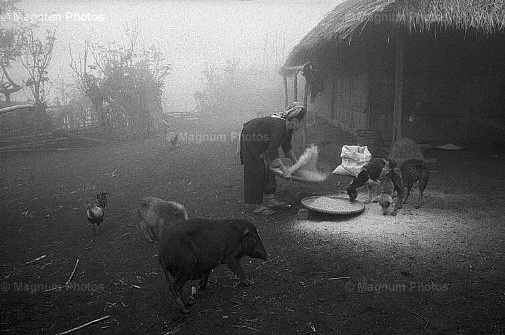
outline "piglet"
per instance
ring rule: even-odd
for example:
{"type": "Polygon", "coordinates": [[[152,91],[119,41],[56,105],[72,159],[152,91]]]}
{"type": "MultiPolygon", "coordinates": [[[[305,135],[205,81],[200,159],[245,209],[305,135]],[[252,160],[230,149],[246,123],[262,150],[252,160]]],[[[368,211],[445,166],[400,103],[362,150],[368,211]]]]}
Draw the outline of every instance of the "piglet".
{"type": "Polygon", "coordinates": [[[386,165],[381,173],[380,178],[381,180],[379,185],[380,193],[378,197],[378,201],[382,209],[383,215],[387,215],[390,207],[393,202],[393,196],[396,191],[397,194],[397,200],[395,204],[394,208],[391,212],[391,215],[396,215],[399,209],[401,209],[403,204],[404,190],[404,186],[403,184],[401,170],[397,167],[396,162],[392,161],[387,161],[386,165]]]}
{"type": "Polygon", "coordinates": [[[245,256],[267,260],[267,253],[259,236],[256,227],[250,222],[246,220],[220,220],[193,219],[176,223],[164,231],[159,250],[159,263],[163,269],[168,283],[170,292],[177,303],[182,313],[190,313],[181,297],[182,289],[187,280],[200,279],[200,288],[206,289],[208,278],[214,268],[221,264],[226,264],[237,276],[244,285],[249,286],[253,283],[246,277],[240,263],[240,259],[245,256]]]}
{"type": "Polygon", "coordinates": [[[138,211],[141,229],[149,242],[157,241],[161,241],[161,236],[163,231],[174,223],[180,221],[188,220],[188,215],[184,206],[176,202],[169,201],[154,197],[147,197],[142,199],[141,199],[138,211]]]}
{"type": "Polygon", "coordinates": [[[358,195],[358,190],[356,189],[366,186],[368,190],[368,198],[364,203],[370,203],[372,199],[373,189],[377,185],[379,177],[383,170],[386,165],[386,160],[379,158],[374,158],[366,164],[357,176],[353,179],[351,183],[346,190],[349,196],[350,202],[354,202],[358,195]]]}

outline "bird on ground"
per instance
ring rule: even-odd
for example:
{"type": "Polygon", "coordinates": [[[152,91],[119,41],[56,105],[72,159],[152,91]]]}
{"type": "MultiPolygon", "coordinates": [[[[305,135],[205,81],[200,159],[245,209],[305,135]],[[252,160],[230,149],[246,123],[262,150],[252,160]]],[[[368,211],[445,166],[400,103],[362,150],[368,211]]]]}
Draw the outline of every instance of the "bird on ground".
{"type": "Polygon", "coordinates": [[[176,146],[178,145],[179,137],[178,139],[178,134],[174,134],[174,135],[170,142],[172,146],[176,146]]]}
{"type": "Polygon", "coordinates": [[[92,204],[88,204],[86,211],[86,214],[89,222],[92,224],[93,230],[96,233],[99,225],[103,222],[104,214],[104,208],[107,204],[107,200],[106,195],[109,194],[105,192],[101,192],[96,195],[96,201],[92,204]]]}

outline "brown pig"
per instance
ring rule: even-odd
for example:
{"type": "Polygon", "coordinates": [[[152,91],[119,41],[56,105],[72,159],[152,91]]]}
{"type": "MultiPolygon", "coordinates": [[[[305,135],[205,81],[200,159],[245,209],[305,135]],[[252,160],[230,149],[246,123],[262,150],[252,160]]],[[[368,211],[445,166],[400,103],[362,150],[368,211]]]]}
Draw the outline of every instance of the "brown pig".
{"type": "Polygon", "coordinates": [[[161,241],[161,236],[166,227],[169,226],[178,221],[183,221],[188,219],[188,215],[184,206],[176,202],[168,201],[154,197],[146,197],[141,200],[138,211],[141,229],[149,242],[154,242],[152,240],[161,241]]]}
{"type": "Polygon", "coordinates": [[[200,278],[200,288],[205,289],[208,278],[214,268],[221,264],[227,264],[244,285],[248,286],[253,283],[246,278],[239,260],[244,256],[266,260],[267,254],[256,228],[252,223],[246,220],[220,220],[192,219],[187,221],[175,223],[163,232],[162,241],[159,248],[159,262],[164,271],[166,279],[169,285],[169,290],[179,306],[182,313],[190,313],[180,295],[186,281],[200,278]]]}

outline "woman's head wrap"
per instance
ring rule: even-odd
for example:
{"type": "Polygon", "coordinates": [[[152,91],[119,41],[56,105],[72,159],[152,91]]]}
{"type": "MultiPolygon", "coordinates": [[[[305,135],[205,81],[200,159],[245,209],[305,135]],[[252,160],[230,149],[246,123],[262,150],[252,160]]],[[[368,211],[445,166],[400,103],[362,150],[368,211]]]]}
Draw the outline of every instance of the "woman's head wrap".
{"type": "Polygon", "coordinates": [[[306,109],[305,108],[301,103],[297,102],[293,102],[292,104],[287,107],[284,111],[277,113],[276,113],[271,116],[281,118],[289,121],[295,119],[302,120],[306,113],[306,109]]]}

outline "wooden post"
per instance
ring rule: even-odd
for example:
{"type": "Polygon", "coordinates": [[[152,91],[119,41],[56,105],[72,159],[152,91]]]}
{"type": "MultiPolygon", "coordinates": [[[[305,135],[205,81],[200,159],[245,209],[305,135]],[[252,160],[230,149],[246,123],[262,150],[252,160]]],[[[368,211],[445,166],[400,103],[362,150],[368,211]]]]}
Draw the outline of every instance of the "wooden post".
{"type": "Polygon", "coordinates": [[[285,107],[286,109],[289,105],[288,89],[287,82],[287,76],[285,73],[283,76],[284,87],[285,99],[285,107]]]}
{"type": "Polygon", "coordinates": [[[330,105],[331,119],[336,119],[336,113],[335,109],[336,97],[337,91],[336,93],[337,79],[337,73],[335,72],[331,80],[332,81],[331,98],[330,105]]]}
{"type": "MultiPolygon", "coordinates": [[[[367,79],[368,83],[367,88],[368,89],[367,96],[367,114],[366,129],[372,129],[372,113],[374,112],[372,108],[372,97],[374,86],[374,68],[376,56],[372,51],[371,55],[370,52],[366,58],[367,66],[367,79]]],[[[382,131],[384,129],[378,129],[382,131]]]]}
{"type": "Polygon", "coordinates": [[[309,86],[307,80],[305,83],[304,93],[304,97],[303,106],[305,107],[306,111],[306,115],[303,119],[302,139],[302,143],[304,150],[307,146],[306,145],[306,129],[307,125],[306,120],[308,116],[308,102],[309,86]]]}
{"type": "Polygon", "coordinates": [[[297,96],[298,84],[298,72],[295,72],[294,75],[293,83],[294,93],[293,101],[297,101],[298,100],[297,96]]]}
{"type": "Polygon", "coordinates": [[[402,31],[398,31],[396,43],[395,73],[395,93],[394,100],[393,123],[393,130],[392,143],[401,138],[402,126],[402,109],[403,97],[404,75],[404,37],[402,31]]]}

